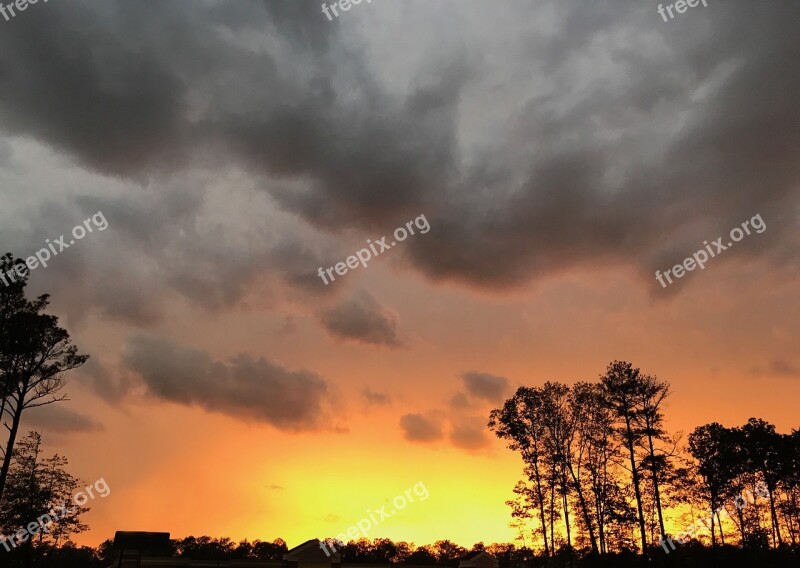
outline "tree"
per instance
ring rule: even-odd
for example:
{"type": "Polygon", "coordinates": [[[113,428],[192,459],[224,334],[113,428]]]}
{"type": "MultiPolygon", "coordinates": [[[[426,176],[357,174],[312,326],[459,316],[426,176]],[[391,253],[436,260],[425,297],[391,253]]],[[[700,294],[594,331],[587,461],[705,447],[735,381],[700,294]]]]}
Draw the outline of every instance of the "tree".
{"type": "Polygon", "coordinates": [[[657,514],[661,538],[665,540],[666,536],[661,495],[659,474],[668,468],[669,453],[656,453],[655,440],[666,441],[666,433],[663,427],[663,414],[661,410],[661,405],[670,392],[668,383],[658,381],[655,377],[648,375],[640,375],[639,389],[636,394],[638,399],[637,404],[640,410],[635,416],[638,426],[644,437],[646,456],[642,464],[649,472],[652,486],[654,503],[657,514]]]}
{"type": "Polygon", "coordinates": [[[425,545],[417,548],[408,556],[407,563],[414,565],[435,565],[437,562],[437,558],[430,545],[425,545]]]}
{"type": "Polygon", "coordinates": [[[279,538],[271,542],[256,540],[253,544],[252,550],[254,558],[265,560],[277,560],[282,559],[283,555],[289,551],[286,542],[282,539],[279,538]]]}
{"type": "MultiPolygon", "coordinates": [[[[518,540],[525,546],[527,543],[525,537],[525,528],[528,521],[533,518],[533,511],[539,508],[535,490],[532,485],[524,480],[519,480],[513,490],[516,497],[505,502],[511,509],[512,522],[508,526],[517,530],[519,534],[518,540]]],[[[533,529],[533,536],[541,534],[540,529],[533,529]]]]}
{"type": "Polygon", "coordinates": [[[230,558],[235,547],[231,539],[226,537],[218,539],[207,536],[198,537],[190,536],[176,541],[176,550],[180,556],[200,560],[220,560],[230,558]]]}
{"type": "Polygon", "coordinates": [[[459,559],[467,554],[467,550],[461,546],[448,540],[439,540],[434,543],[431,550],[437,558],[437,563],[441,565],[446,565],[457,566],[459,559]]]}
{"type": "Polygon", "coordinates": [[[779,521],[776,508],[775,495],[781,481],[781,473],[784,469],[781,459],[781,436],[775,431],[775,426],[761,419],[751,418],[741,429],[744,436],[744,447],[746,451],[748,464],[751,470],[761,474],[769,492],[770,517],[773,546],[783,544],[779,521]]]}
{"type": "Polygon", "coordinates": [[[689,449],[691,454],[697,462],[697,471],[701,478],[700,491],[706,498],[712,513],[710,517],[712,541],[712,547],[716,545],[714,513],[721,504],[723,497],[729,490],[738,473],[734,437],[733,432],[716,423],[697,427],[689,436],[689,449]]]}
{"type": "Polygon", "coordinates": [[[546,499],[545,495],[547,491],[545,483],[546,475],[543,459],[545,454],[543,417],[541,392],[536,388],[520,387],[510,399],[506,400],[502,408],[491,410],[488,426],[498,437],[508,441],[508,448],[520,452],[524,463],[528,466],[535,492],[535,503],[539,510],[545,557],[550,557],[551,549],[548,543],[546,499]]]}
{"type": "Polygon", "coordinates": [[[615,416],[619,425],[615,430],[627,450],[638,516],[642,553],[646,553],[647,547],[647,536],[642,501],[641,483],[635,449],[644,435],[643,430],[638,426],[640,409],[638,403],[641,385],[640,370],[629,363],[621,361],[615,361],[608,365],[606,373],[601,379],[604,390],[604,397],[615,416]]]}
{"type": "MultiPolygon", "coordinates": [[[[25,410],[65,400],[67,396],[58,394],[65,384],[63,373],[84,364],[89,356],[78,354],[77,347],[72,345],[67,331],[58,326],[58,317],[42,313],[49,303],[49,295],[43,295],[30,302],[24,298],[27,275],[12,286],[6,287],[0,297],[0,374],[3,397],[0,409],[0,419],[9,433],[3,454],[3,462],[0,468],[0,504],[2,500],[21,419],[25,410]]],[[[0,270],[7,270],[9,266],[18,265],[20,261],[14,261],[8,253],[0,262],[0,270]]]]}
{"type": "Polygon", "coordinates": [[[28,527],[33,523],[37,527],[24,542],[17,542],[18,550],[14,551],[23,557],[26,565],[30,564],[34,557],[40,557],[49,552],[55,553],[59,546],[71,544],[70,537],[89,529],[79,518],[90,509],[73,503],[73,495],[80,485],[80,481],[63,469],[68,465],[66,458],[56,455],[43,459],[40,433],[32,432],[18,442],[13,454],[12,464],[7,481],[6,493],[0,512],[0,526],[5,534],[11,534],[21,527],[28,527]]]}
{"type": "MultiPolygon", "coordinates": [[[[13,385],[12,374],[6,370],[3,354],[11,346],[9,334],[9,330],[19,312],[28,305],[24,295],[24,288],[27,281],[23,278],[19,278],[6,285],[0,286],[0,420],[4,416],[13,385]]],[[[7,273],[20,263],[19,259],[15,261],[10,253],[0,257],[0,274],[7,273]]]]}
{"type": "Polygon", "coordinates": [[[572,413],[581,413],[582,418],[576,423],[581,446],[579,455],[586,457],[582,460],[587,470],[589,491],[593,501],[594,516],[598,531],[599,553],[604,554],[608,549],[606,530],[615,509],[613,495],[618,491],[611,468],[617,456],[616,447],[613,440],[613,431],[614,418],[603,398],[603,390],[599,384],[577,383],[573,388],[572,404],[575,408],[572,413]]]}

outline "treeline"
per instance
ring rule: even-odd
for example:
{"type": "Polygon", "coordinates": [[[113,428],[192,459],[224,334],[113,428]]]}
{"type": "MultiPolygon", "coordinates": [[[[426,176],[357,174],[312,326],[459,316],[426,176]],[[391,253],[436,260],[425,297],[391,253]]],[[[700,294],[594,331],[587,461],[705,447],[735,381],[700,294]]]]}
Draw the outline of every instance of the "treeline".
{"type": "Polygon", "coordinates": [[[796,429],[790,434],[779,434],[773,425],[752,417],[743,427],[726,428],[716,422],[698,427],[689,436],[689,450],[695,461],[695,489],[714,514],[709,516],[712,543],[725,542],[724,519],[730,520],[738,533],[738,542],[744,546],[760,548],[783,546],[788,543],[797,548],[800,538],[800,432],[796,429]],[[746,503],[750,488],[756,486],[756,495],[764,497],[763,506],[750,506],[746,503]],[[759,484],[765,489],[758,492],[759,484]]]}
{"type": "MultiPolygon", "coordinates": [[[[490,544],[476,543],[470,550],[447,540],[441,540],[432,544],[417,546],[413,543],[401,541],[396,543],[389,539],[381,538],[370,540],[363,538],[356,541],[351,541],[336,549],[344,562],[362,564],[404,564],[457,567],[460,559],[473,552],[485,550],[498,558],[503,568],[528,564],[534,557],[532,550],[517,547],[513,544],[490,544]]],[[[256,540],[235,542],[228,538],[196,537],[190,536],[185,538],[170,540],[171,555],[175,557],[214,561],[251,559],[256,560],[281,560],[288,549],[284,539],[278,538],[271,542],[256,540]]],[[[70,546],[60,549],[61,556],[52,558],[50,562],[40,564],[48,568],[106,568],[118,560],[118,553],[113,547],[113,541],[108,539],[95,549],[88,547],[77,548],[70,546]]]]}
{"type": "Polygon", "coordinates": [[[800,431],[780,435],[771,424],[753,418],[740,428],[727,428],[715,423],[697,427],[688,437],[688,446],[664,429],[664,404],[671,391],[669,384],[626,363],[615,360],[597,382],[578,382],[572,386],[550,381],[539,387],[522,387],[501,407],[490,412],[489,428],[524,459],[524,477],[514,489],[515,498],[507,502],[520,543],[528,544],[546,558],[566,551],[571,556],[603,556],[613,552],[634,552],[651,556],[673,554],[694,542],[708,542],[713,550],[720,544],[755,550],[784,548],[796,550],[800,544],[800,476],[800,431]]]}
{"type": "MultiPolygon", "coordinates": [[[[169,556],[189,558],[197,560],[230,560],[239,559],[280,560],[288,549],[286,543],[280,538],[270,542],[256,540],[251,542],[244,540],[236,543],[229,538],[214,538],[206,536],[196,537],[191,536],[181,539],[170,540],[170,550],[164,553],[169,556]]],[[[4,556],[0,550],[0,566],[8,567],[65,568],[106,568],[117,565],[119,557],[113,546],[113,540],[109,539],[96,548],[84,546],[79,548],[70,542],[58,547],[48,547],[42,550],[32,559],[24,559],[13,554],[4,556]]]]}
{"type": "MultiPolygon", "coordinates": [[[[579,557],[563,547],[550,557],[545,557],[528,548],[511,543],[475,544],[468,549],[446,539],[420,546],[411,543],[381,538],[371,540],[363,539],[351,541],[339,549],[343,563],[353,564],[429,566],[457,568],[461,560],[475,552],[485,551],[496,557],[500,568],[637,568],[642,565],[642,557],[631,551],[622,551],[594,557],[590,555],[579,557]]],[[[788,550],[743,550],[726,545],[711,550],[693,541],[670,555],[655,556],[646,565],[653,567],[690,566],[724,566],[728,568],[773,568],[777,566],[797,566],[796,557],[788,550]]],[[[256,540],[252,542],[244,540],[237,543],[228,538],[214,538],[203,536],[171,540],[172,556],[213,562],[232,560],[280,560],[287,551],[286,543],[280,538],[270,542],[256,540]]],[[[34,565],[43,568],[106,568],[117,565],[118,556],[110,539],[97,548],[68,546],[59,548],[58,552],[34,565]]]]}
{"type": "MultiPolygon", "coordinates": [[[[363,539],[351,541],[337,548],[343,562],[365,564],[406,564],[457,567],[459,560],[471,552],[486,550],[500,559],[502,568],[509,568],[533,559],[532,551],[518,548],[513,544],[493,544],[486,546],[482,543],[475,544],[470,550],[447,540],[438,541],[434,544],[418,546],[407,542],[394,542],[389,539],[379,538],[373,540],[363,539]]],[[[243,540],[237,543],[227,537],[219,538],[190,536],[185,538],[171,540],[169,553],[174,557],[214,561],[251,559],[256,560],[281,560],[288,549],[285,540],[278,538],[271,542],[258,540],[253,541],[243,540]]],[[[113,546],[113,541],[108,539],[95,549],[88,547],[77,548],[71,545],[59,549],[59,554],[43,560],[35,565],[50,568],[106,568],[118,561],[118,553],[113,546]]]]}

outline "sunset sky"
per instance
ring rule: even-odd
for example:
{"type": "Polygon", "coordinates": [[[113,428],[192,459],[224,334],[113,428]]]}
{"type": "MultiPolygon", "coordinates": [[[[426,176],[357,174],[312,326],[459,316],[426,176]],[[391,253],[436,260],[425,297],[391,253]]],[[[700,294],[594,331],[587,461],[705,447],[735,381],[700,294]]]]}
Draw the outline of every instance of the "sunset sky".
{"type": "Polygon", "coordinates": [[[68,376],[70,401],[28,412],[24,428],[42,430],[47,451],[69,457],[69,471],[88,483],[104,477],[112,494],[92,502],[81,544],[96,545],[121,529],[287,541],[290,548],[310,538],[334,536],[421,481],[431,496],[411,504],[369,533],[422,544],[448,538],[463,544],[514,540],[506,501],[521,473],[522,461],[486,428],[489,412],[521,385],[597,379],[611,360],[624,359],[672,384],[667,413],[669,430],[686,432],[714,420],[733,427],[757,415],[786,432],[798,425],[800,307],[800,143],[799,2],[710,1],[665,23],[651,1],[379,0],[363,2],[329,22],[317,0],[52,1],[0,21],[0,249],[25,258],[101,210],[108,223],[31,273],[30,294],[51,293],[52,308],[90,362],[68,376]],[[758,214],[766,225],[664,289],[655,277],[758,214]],[[422,215],[430,226],[326,285],[317,270],[329,268],[422,215]]]}

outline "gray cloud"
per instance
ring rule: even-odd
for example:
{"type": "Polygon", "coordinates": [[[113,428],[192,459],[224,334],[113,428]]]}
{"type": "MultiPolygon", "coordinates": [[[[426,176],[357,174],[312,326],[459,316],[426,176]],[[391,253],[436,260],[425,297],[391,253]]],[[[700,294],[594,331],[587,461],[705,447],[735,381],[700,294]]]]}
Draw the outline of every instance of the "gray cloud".
{"type": "Polygon", "coordinates": [[[471,407],[471,402],[468,398],[464,393],[458,392],[451,398],[450,402],[450,406],[455,409],[461,410],[467,408],[471,407]]]}
{"type": "Polygon", "coordinates": [[[362,394],[369,403],[373,405],[385,406],[391,403],[391,398],[388,394],[384,393],[376,392],[372,391],[369,387],[365,387],[362,391],[362,394]]]}
{"type": "MultiPolygon", "coordinates": [[[[629,265],[647,276],[682,259],[703,241],[760,212],[771,229],[740,244],[729,262],[746,262],[759,253],[778,266],[797,266],[794,202],[799,197],[800,77],[776,62],[795,61],[800,53],[794,25],[800,12],[797,2],[719,4],[665,25],[651,5],[622,8],[617,3],[544,1],[536,6],[443,0],[435,11],[428,3],[410,0],[399,7],[364,6],[336,22],[327,22],[315,1],[232,3],[163,2],[150,5],[75,0],[68,6],[49,3],[15,18],[0,37],[0,119],[9,134],[34,137],[94,171],[146,183],[199,166],[213,172],[232,164],[242,168],[285,210],[330,233],[384,229],[424,210],[433,229],[425,239],[410,240],[401,251],[426,277],[491,289],[511,288],[574,266],[629,265]],[[385,50],[411,29],[414,40],[403,50],[385,50]],[[375,18],[368,27],[347,27],[362,18],[375,18]],[[445,43],[436,30],[453,28],[445,43]],[[426,50],[439,41],[434,58],[426,50]],[[401,10],[402,26],[391,19],[401,10]]],[[[313,273],[320,250],[295,239],[255,250],[210,245],[210,238],[167,248],[172,271],[162,274],[168,258],[156,259],[152,271],[174,291],[208,306],[229,307],[241,298],[248,284],[275,265],[283,280],[308,293],[320,293],[313,273]]],[[[116,284],[92,292],[110,313],[139,324],[151,324],[159,313],[151,299],[159,291],[141,279],[135,293],[115,294],[116,284]]],[[[125,227],[140,240],[158,240],[150,222],[125,227]]]]}
{"type": "Polygon", "coordinates": [[[78,369],[74,371],[81,381],[87,383],[93,392],[102,399],[110,403],[116,403],[125,398],[125,397],[135,385],[135,381],[129,376],[125,374],[110,372],[104,364],[96,357],[90,357],[88,361],[78,369]]]}
{"type": "Polygon", "coordinates": [[[332,336],[342,339],[377,345],[384,345],[394,348],[402,346],[404,342],[398,330],[398,318],[394,313],[378,304],[373,297],[364,291],[359,291],[349,300],[323,313],[320,318],[321,323],[332,336]]]}
{"type": "Polygon", "coordinates": [[[30,253],[43,245],[45,237],[66,233],[90,214],[101,210],[110,224],[105,231],[96,233],[52,259],[47,268],[34,271],[30,281],[33,291],[49,292],[57,288],[56,307],[64,310],[73,321],[82,320],[93,309],[108,317],[141,327],[151,326],[163,318],[168,300],[180,297],[197,307],[213,312],[230,309],[241,301],[256,281],[276,290],[285,288],[302,297],[321,298],[333,292],[321,285],[315,271],[323,256],[335,255],[334,247],[326,244],[314,249],[315,237],[287,224],[285,219],[274,218],[269,227],[238,222],[220,214],[211,222],[205,208],[213,196],[205,181],[198,181],[198,186],[187,183],[165,183],[162,191],[139,188],[138,195],[115,195],[116,190],[104,196],[82,195],[71,204],[44,204],[30,213],[23,228],[10,243],[21,254],[30,253]]]}
{"type": "Polygon", "coordinates": [[[138,374],[147,386],[149,394],[159,399],[187,406],[198,406],[208,411],[222,413],[240,420],[266,423],[284,431],[309,431],[321,429],[325,423],[329,388],[325,380],[312,372],[300,370],[288,370],[280,365],[262,358],[254,359],[246,355],[240,355],[224,362],[214,360],[204,351],[174,344],[168,340],[153,337],[139,336],[131,340],[123,359],[124,365],[138,374]]]}
{"type": "Polygon", "coordinates": [[[750,369],[750,374],[758,377],[769,376],[774,376],[794,378],[800,377],[800,368],[785,360],[781,359],[771,360],[767,367],[755,367],[750,369]]]}
{"type": "Polygon", "coordinates": [[[31,409],[26,414],[24,420],[26,428],[39,429],[57,434],[80,433],[90,433],[104,431],[103,425],[91,418],[68,408],[61,402],[31,409]]]}
{"type": "Polygon", "coordinates": [[[510,389],[509,381],[505,377],[493,375],[485,373],[471,371],[463,374],[462,377],[467,392],[474,397],[495,403],[502,401],[505,395],[510,389]]]}
{"type": "Polygon", "coordinates": [[[414,442],[429,442],[441,439],[443,435],[441,424],[435,418],[426,417],[421,414],[410,413],[402,416],[400,420],[400,425],[405,439],[414,442]]]}
{"type": "Polygon", "coordinates": [[[486,433],[486,420],[476,416],[457,420],[453,423],[449,438],[452,444],[456,447],[470,451],[480,450],[486,448],[489,444],[489,439],[486,433]]]}

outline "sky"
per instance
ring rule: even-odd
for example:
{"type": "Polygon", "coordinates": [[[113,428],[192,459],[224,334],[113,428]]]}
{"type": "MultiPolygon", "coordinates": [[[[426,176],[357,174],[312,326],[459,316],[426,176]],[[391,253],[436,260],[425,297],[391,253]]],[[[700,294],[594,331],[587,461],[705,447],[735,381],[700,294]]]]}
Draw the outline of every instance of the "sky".
{"type": "Polygon", "coordinates": [[[597,379],[611,360],[626,360],[672,385],[667,411],[669,430],[684,433],[713,420],[733,427],[757,415],[786,432],[798,426],[800,294],[800,81],[797,1],[711,1],[665,22],[652,1],[380,0],[361,3],[329,20],[317,1],[76,1],[33,4],[0,25],[0,248],[26,258],[98,213],[108,221],[31,272],[29,292],[51,294],[51,308],[90,362],[68,375],[69,401],[28,412],[23,428],[42,430],[46,450],[68,456],[71,472],[89,483],[103,477],[112,494],[92,502],[81,544],[96,545],[121,529],[287,541],[290,547],[312,538],[334,536],[421,482],[429,494],[380,523],[368,535],[426,543],[449,538],[463,545],[513,540],[507,500],[522,472],[522,461],[487,429],[488,413],[522,385],[597,379]],[[665,287],[655,278],[719,238],[726,249],[665,287]],[[335,265],[384,238],[388,248],[355,268],[335,265]],[[747,220],[754,229],[730,246],[730,231],[747,220]],[[401,240],[397,226],[416,231],[401,240]]]}

